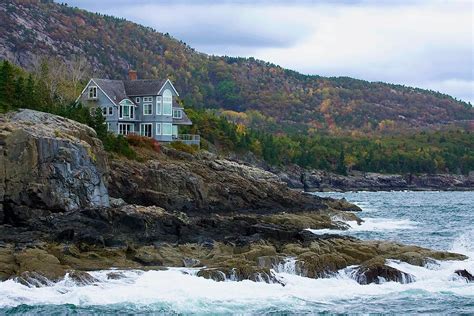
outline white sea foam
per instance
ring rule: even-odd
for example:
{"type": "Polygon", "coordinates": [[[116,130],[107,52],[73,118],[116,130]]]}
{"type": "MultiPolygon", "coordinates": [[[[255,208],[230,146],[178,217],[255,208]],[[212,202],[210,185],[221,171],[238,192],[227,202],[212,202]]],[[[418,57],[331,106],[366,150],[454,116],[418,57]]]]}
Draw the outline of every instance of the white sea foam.
{"type": "Polygon", "coordinates": [[[286,262],[275,268],[274,272],[279,280],[283,281],[285,285],[246,281],[237,282],[233,281],[217,282],[195,276],[196,269],[182,269],[176,268],[163,271],[123,271],[124,279],[112,280],[107,278],[108,271],[90,272],[99,282],[92,285],[79,286],[67,277],[54,285],[38,288],[32,288],[22,285],[11,280],[0,283],[0,307],[21,305],[68,304],[83,306],[118,304],[134,304],[138,305],[163,304],[170,310],[178,312],[234,312],[243,307],[247,313],[282,306],[291,310],[304,310],[308,303],[333,304],[340,300],[352,300],[371,296],[375,298],[388,295],[395,295],[409,291],[416,291],[422,293],[449,293],[474,299],[474,283],[468,283],[453,273],[458,269],[466,269],[474,273],[474,260],[438,262],[430,267],[419,267],[393,260],[387,262],[388,265],[415,276],[416,282],[408,284],[388,282],[382,284],[358,285],[351,276],[351,268],[342,269],[335,277],[322,279],[311,279],[295,275],[294,259],[289,258],[286,262]]]}
{"type": "MultiPolygon", "coordinates": [[[[364,218],[364,222],[359,225],[354,221],[339,221],[343,222],[349,226],[349,230],[322,229],[307,229],[315,234],[345,234],[353,232],[371,232],[390,231],[397,230],[412,229],[416,228],[417,223],[413,221],[405,219],[374,218],[364,218]]],[[[338,220],[336,217],[334,220],[338,220]]]]}

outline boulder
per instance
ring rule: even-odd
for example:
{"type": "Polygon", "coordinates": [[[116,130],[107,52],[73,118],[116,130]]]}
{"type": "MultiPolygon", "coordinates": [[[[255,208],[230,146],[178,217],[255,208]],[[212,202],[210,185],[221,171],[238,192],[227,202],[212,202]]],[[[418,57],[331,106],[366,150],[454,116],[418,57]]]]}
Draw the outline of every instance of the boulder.
{"type": "Polygon", "coordinates": [[[109,207],[109,198],[106,187],[107,163],[101,142],[96,137],[94,130],[80,123],[50,114],[31,110],[18,111],[0,115],[0,200],[3,201],[0,211],[0,219],[5,222],[14,223],[19,215],[14,213],[17,206],[24,206],[37,209],[46,209],[51,212],[76,210],[81,208],[102,207],[109,207]]]}
{"type": "Polygon", "coordinates": [[[73,271],[69,271],[68,275],[70,279],[74,281],[76,284],[81,285],[89,285],[99,281],[98,280],[88,273],[84,271],[80,271],[72,270],[73,271]]]}
{"type": "Polygon", "coordinates": [[[366,262],[358,268],[353,276],[356,281],[360,284],[364,285],[374,283],[379,284],[384,282],[391,281],[398,282],[404,284],[410,283],[415,281],[415,277],[412,275],[401,271],[395,268],[386,265],[384,260],[379,258],[375,258],[366,262]]]}
{"type": "Polygon", "coordinates": [[[470,282],[474,282],[474,276],[469,272],[465,269],[461,270],[456,270],[455,273],[456,274],[466,279],[466,281],[470,282]]]}
{"type": "Polygon", "coordinates": [[[226,279],[226,274],[223,272],[217,269],[203,269],[198,271],[197,276],[200,277],[213,280],[218,282],[225,281],[226,279]]]}

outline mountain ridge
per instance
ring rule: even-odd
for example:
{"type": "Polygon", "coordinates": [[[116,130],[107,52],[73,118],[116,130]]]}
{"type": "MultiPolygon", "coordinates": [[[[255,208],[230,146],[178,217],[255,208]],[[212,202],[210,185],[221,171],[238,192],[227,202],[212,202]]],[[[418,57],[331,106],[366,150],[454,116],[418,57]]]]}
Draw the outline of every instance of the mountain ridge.
{"type": "Polygon", "coordinates": [[[141,78],[169,77],[179,89],[185,104],[199,108],[222,109],[235,116],[235,112],[245,112],[243,122],[251,126],[263,127],[275,133],[310,132],[324,131],[337,132],[359,131],[364,132],[435,128],[452,125],[470,130],[474,129],[474,110],[470,104],[438,92],[392,84],[366,81],[347,77],[325,77],[303,74],[252,58],[213,56],[198,52],[184,43],[152,29],[127,20],[91,12],[48,1],[31,1],[8,0],[0,5],[0,58],[9,60],[27,68],[32,66],[37,58],[43,56],[53,56],[68,60],[75,56],[86,57],[95,75],[116,79],[124,78],[128,69],[135,68],[141,78]]]}

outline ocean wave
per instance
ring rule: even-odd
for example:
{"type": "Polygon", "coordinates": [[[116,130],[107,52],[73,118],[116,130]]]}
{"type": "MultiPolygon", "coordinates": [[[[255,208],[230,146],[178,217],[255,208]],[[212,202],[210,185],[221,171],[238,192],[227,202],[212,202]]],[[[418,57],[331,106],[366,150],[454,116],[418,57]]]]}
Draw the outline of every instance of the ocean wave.
{"type": "Polygon", "coordinates": [[[304,311],[313,304],[331,305],[342,300],[356,301],[371,297],[375,300],[394,295],[408,299],[415,292],[422,296],[427,295],[449,293],[469,299],[474,298],[474,283],[468,283],[454,274],[455,269],[467,269],[472,271],[474,261],[457,261],[439,262],[433,267],[419,267],[393,260],[387,262],[388,265],[415,276],[416,281],[409,284],[401,284],[393,282],[378,284],[360,285],[352,278],[349,267],[330,278],[314,279],[294,275],[293,262],[290,257],[286,264],[276,268],[274,272],[285,285],[248,281],[232,281],[218,282],[194,276],[194,270],[176,268],[163,271],[120,271],[124,278],[116,280],[109,279],[107,275],[111,270],[90,272],[99,281],[91,285],[79,286],[67,277],[63,280],[52,285],[38,288],[23,285],[11,280],[0,283],[0,308],[17,306],[21,304],[34,305],[56,305],[71,304],[75,306],[99,306],[123,304],[132,304],[140,306],[159,306],[160,310],[174,311],[180,313],[204,313],[208,312],[227,313],[238,311],[249,313],[265,310],[283,310],[304,311]]]}
{"type": "Polygon", "coordinates": [[[333,220],[343,222],[349,226],[349,230],[323,229],[307,229],[315,234],[345,234],[355,232],[371,232],[390,231],[399,230],[414,229],[417,227],[417,223],[413,221],[406,219],[375,218],[363,218],[364,222],[359,225],[356,221],[343,221],[335,217],[333,220]]]}

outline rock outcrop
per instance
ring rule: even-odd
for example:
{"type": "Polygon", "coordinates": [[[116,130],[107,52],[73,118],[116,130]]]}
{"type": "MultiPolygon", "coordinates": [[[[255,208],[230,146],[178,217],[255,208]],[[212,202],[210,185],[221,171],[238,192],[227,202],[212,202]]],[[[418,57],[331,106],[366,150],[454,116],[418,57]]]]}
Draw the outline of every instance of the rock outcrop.
{"type": "Polygon", "coordinates": [[[272,212],[284,210],[290,211],[313,210],[325,208],[327,199],[323,199],[292,190],[274,174],[255,167],[248,166],[224,159],[218,157],[209,153],[202,153],[195,156],[175,151],[171,149],[164,149],[164,153],[144,162],[118,160],[113,158],[110,162],[110,178],[109,191],[111,196],[123,198],[126,202],[145,205],[156,205],[166,209],[187,212],[238,212],[253,211],[272,212]]]}
{"type": "Polygon", "coordinates": [[[465,269],[461,270],[457,270],[456,269],[455,274],[459,275],[459,276],[464,278],[467,282],[474,282],[474,277],[470,272],[465,269]]]}
{"type": "MultiPolygon", "coordinates": [[[[2,206],[0,213],[0,222],[9,222],[22,221],[29,211],[25,208],[33,208],[37,210],[60,211],[69,211],[89,207],[103,207],[109,205],[109,199],[105,181],[107,170],[106,156],[103,151],[101,142],[97,139],[94,130],[82,124],[50,114],[29,110],[22,110],[0,116],[0,199],[2,206]]],[[[39,215],[38,211],[34,216],[39,215]]]]}
{"type": "Polygon", "coordinates": [[[422,174],[418,175],[412,174],[403,175],[393,174],[384,174],[353,171],[349,175],[345,176],[321,170],[306,170],[298,166],[293,165],[283,168],[268,168],[273,172],[284,182],[291,188],[302,189],[309,192],[314,191],[348,191],[365,190],[369,191],[398,190],[474,190],[474,172],[470,175],[440,174],[422,174]]]}
{"type": "Polygon", "coordinates": [[[415,277],[412,275],[401,271],[395,268],[389,266],[385,264],[385,260],[378,258],[367,261],[362,265],[355,271],[354,278],[358,283],[363,285],[373,283],[379,284],[388,281],[392,281],[404,284],[411,283],[415,281],[415,277]]]}

